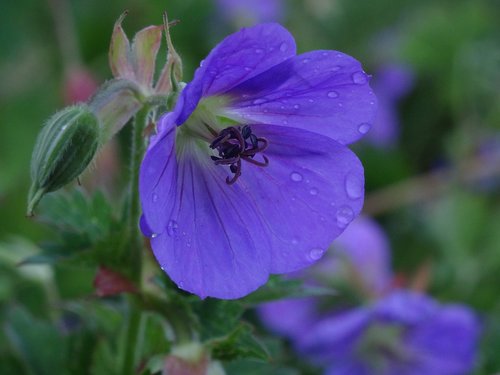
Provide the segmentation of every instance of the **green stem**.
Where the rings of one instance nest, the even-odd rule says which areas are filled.
[[[122,360],[122,368],[119,374],[128,375],[135,375],[136,371],[136,362],[137,358],[136,353],[136,349],[137,341],[140,329],[141,317],[141,311],[134,299],[131,295],[128,299],[129,310],[127,312],[127,318],[124,338],[124,348]]]
[[[134,282],[140,284],[141,279],[143,240],[138,226],[141,212],[139,200],[139,170],[145,149],[145,143],[143,135],[144,130],[147,124],[150,107],[146,106],[135,115],[132,138],[132,146],[130,164],[129,196],[128,215],[127,215],[130,240],[128,246],[130,246],[130,252],[129,254],[131,275]]]
[[[150,108],[145,105],[136,115],[134,119],[130,165],[128,200],[127,225],[128,229],[128,242],[123,249],[127,251],[127,257],[131,279],[137,286],[141,290],[143,241],[138,226],[141,211],[139,200],[139,169],[145,149],[145,144],[143,132],[147,124]],[[135,375],[137,338],[140,330],[141,310],[134,298],[134,296],[130,296],[127,301],[129,309],[127,313],[127,318],[125,328],[123,353],[121,374]]]

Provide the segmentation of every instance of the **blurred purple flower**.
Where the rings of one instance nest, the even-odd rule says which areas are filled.
[[[216,0],[219,9],[223,16],[227,19],[238,24],[253,24],[263,22],[278,21],[282,19],[284,5],[283,0]]]
[[[474,365],[476,345],[479,333],[479,325],[474,314],[468,307],[460,305],[441,305],[423,294],[408,290],[387,290],[390,286],[389,255],[387,243],[380,228],[376,228],[375,222],[365,218],[359,218],[344,232],[334,244],[341,245],[339,250],[334,251],[316,265],[305,272],[306,280],[316,283],[321,280],[326,283],[326,270],[331,267],[331,278],[338,278],[349,266],[361,280],[361,284],[356,285],[366,297],[364,302],[354,306],[340,306],[334,297],[333,301],[317,298],[286,300],[265,304],[259,310],[260,317],[269,328],[290,338],[296,350],[317,363],[325,366],[327,375],[456,375],[468,373]],[[368,255],[364,260],[361,256],[363,247]],[[329,302],[337,303],[330,308],[325,308]],[[349,277],[349,272],[344,272],[343,277]]]
[[[363,136],[362,128],[373,121],[376,109],[376,99],[368,84],[368,77],[362,70],[360,63],[351,57],[337,51],[313,51],[296,56],[294,38],[279,24],[263,24],[234,33],[216,46],[196,71],[193,81],[184,88],[173,111],[163,116],[158,125],[158,133],[152,140],[141,167],[140,192],[143,214],[140,228],[150,237],[153,250],[161,266],[179,287],[203,297],[236,298],[246,295],[265,283],[270,273],[287,273],[306,267],[321,258],[324,251],[360,212],[364,193],[364,178],[361,163],[346,146]]]
[[[394,146],[398,140],[400,131],[399,127],[398,104],[399,100],[405,96],[412,89],[414,81],[414,74],[408,66],[392,64],[394,65],[386,65],[375,73],[372,85],[379,101],[379,105],[376,120],[373,127],[370,131],[365,139],[376,147],[387,147]]]

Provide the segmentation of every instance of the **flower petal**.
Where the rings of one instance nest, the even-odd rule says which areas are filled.
[[[187,139],[175,156],[175,132],[165,130],[165,134],[149,149],[141,169],[141,199],[144,217],[141,226],[151,233],[151,244],[155,255],[162,268],[180,288],[196,294],[203,298],[207,296],[229,299],[244,296],[264,284],[268,277],[271,257],[266,233],[258,217],[253,213],[253,209],[245,198],[245,192],[236,186],[230,187],[225,183],[226,174],[223,168],[215,166],[208,155],[208,150],[200,150],[198,144]]]
[[[467,373],[473,368],[476,351],[476,346],[480,328],[477,320],[472,311],[467,307],[458,305],[441,307],[434,316],[414,328],[409,334],[407,338],[406,343],[418,357],[425,369],[424,373],[440,375],[449,374],[458,374]]]
[[[369,76],[363,71],[360,63],[352,57],[336,51],[312,51],[292,58],[251,79],[245,81],[227,92],[233,99],[232,105],[225,111],[227,115],[247,123],[259,123],[299,128],[325,135],[343,144],[349,144],[361,138],[371,128],[376,112],[376,98],[368,84]]]
[[[177,122],[178,126],[185,122],[197,105],[202,96],[209,96],[224,93],[240,83],[261,73],[295,55],[296,51],[295,41],[290,33],[280,25],[275,23],[264,23],[253,27],[245,28],[227,37],[214,48],[196,71],[193,80],[184,89],[181,95],[183,104],[183,109]]]
[[[359,213],[363,205],[364,185],[363,167],[357,157],[346,147],[326,137],[299,129],[262,125],[254,125],[253,130],[258,137],[265,137],[270,143],[265,153],[269,159],[269,166],[262,168],[243,162],[242,175],[236,184],[241,186],[264,224],[266,232],[271,241],[272,263],[271,273],[287,273],[303,268],[320,259],[325,251],[331,243]]]

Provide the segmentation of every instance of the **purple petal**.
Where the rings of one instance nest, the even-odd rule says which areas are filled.
[[[265,151],[270,163],[265,169],[243,161],[243,176],[231,187],[224,182],[230,171],[226,166],[216,166],[210,158],[208,146],[200,147],[197,140],[183,139],[179,150],[175,151],[175,126],[172,121],[174,114],[169,114],[159,124],[160,134],[154,138],[141,167],[140,192],[144,218],[154,252],[161,266],[180,287],[203,297],[237,298],[249,293],[265,282],[269,273],[286,273],[302,268],[318,260],[329,245],[360,212],[363,201],[363,169],[358,159],[349,149],[328,138],[301,130],[261,125],[253,127],[256,135],[269,139],[269,148]],[[352,180],[359,184],[354,190],[347,188],[346,181]]]
[[[280,25],[275,23],[265,23],[248,28],[244,28],[237,32],[227,37],[212,50],[205,60],[201,62],[199,67],[195,73],[193,81],[186,86],[181,94],[183,109],[177,122],[178,126],[186,121],[195,108],[202,96],[210,96],[224,93],[242,82],[251,78],[288,59],[296,54],[295,41],[290,33]]]
[[[334,242],[334,251],[330,253],[333,256],[341,256],[345,257],[358,273],[364,282],[366,287],[375,292],[380,293],[387,288],[391,277],[390,262],[390,248],[387,237],[380,226],[372,219],[361,216],[355,220],[351,224]]]
[[[371,317],[371,313],[370,309],[359,308],[346,311],[321,320],[307,330],[302,337],[297,340],[298,349],[306,355],[319,361],[326,361],[344,357],[350,356],[366,328],[370,323]]]
[[[477,320],[472,311],[468,307],[456,305],[443,307],[431,318],[414,328],[409,334],[406,343],[411,349],[426,369],[425,373],[434,375],[453,375],[469,373],[473,367],[475,359],[476,347],[480,328]]]
[[[226,171],[215,166],[207,154],[200,155],[195,142],[187,141],[176,158],[174,144],[176,132],[166,129],[160,141],[156,142],[148,151],[141,168],[141,200],[145,219],[152,233],[151,244],[155,255],[162,268],[180,288],[196,294],[203,298],[207,296],[222,298],[237,298],[249,293],[267,281],[271,255],[263,227],[244,197],[244,192],[237,187],[231,188],[224,181]]]
[[[264,224],[271,243],[269,250],[272,254],[271,273],[287,273],[303,268],[320,259],[331,243],[359,213],[363,205],[364,185],[363,168],[358,158],[346,147],[326,137],[299,129],[262,125],[254,125],[253,130],[257,136],[266,138],[269,142],[269,146],[265,153],[269,159],[269,165],[263,169],[246,163],[243,167],[243,175],[237,183],[242,187]]]
[[[417,324],[427,319],[437,311],[438,307],[437,303],[429,297],[423,294],[407,290],[398,290],[390,294],[384,298],[378,301],[374,308],[374,313],[377,319],[387,322],[402,323],[400,324],[412,325]]]
[[[301,298],[299,299],[287,299],[263,304],[259,306],[258,313],[261,320],[270,330],[288,337],[294,337],[303,333],[314,320],[316,316],[316,298]]]
[[[336,51],[312,51],[292,58],[235,87],[228,92],[232,98],[232,104],[227,110],[227,115],[248,123],[259,123],[298,128],[325,135],[343,144],[349,144],[359,139],[371,128],[376,112],[376,98],[368,84],[369,76],[364,73],[360,63],[352,57]]]

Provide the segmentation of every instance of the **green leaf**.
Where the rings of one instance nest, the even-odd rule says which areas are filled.
[[[298,298],[316,296],[331,296],[336,294],[336,292],[329,288],[304,285],[302,280],[298,279],[289,279],[278,276],[271,276],[267,284],[255,292],[240,300],[243,304],[253,305],[276,300],[290,298]]]
[[[10,310],[7,316],[8,319],[5,328],[6,335],[11,346],[19,357],[24,365],[30,369],[31,374],[41,375],[68,374],[64,363],[67,353],[67,348],[64,340],[54,326],[49,323],[35,319],[23,308],[18,307]]]
[[[242,358],[251,358],[265,361],[269,360],[269,354],[263,344],[254,337],[252,327],[246,323],[240,323],[230,334],[223,338],[212,340],[206,344],[211,350],[213,358],[226,361]]]

